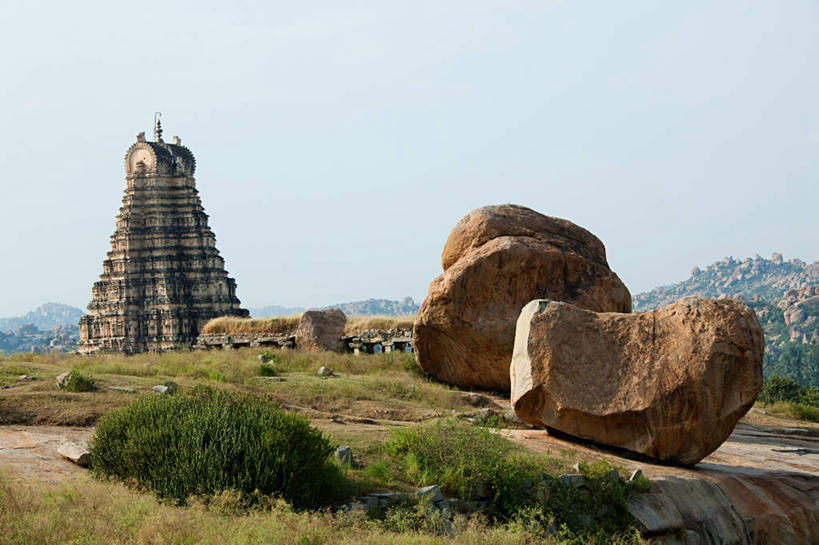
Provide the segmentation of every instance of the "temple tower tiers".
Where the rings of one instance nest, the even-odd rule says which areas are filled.
[[[149,142],[141,132],[125,156],[126,187],[116,226],[99,281],[94,283],[88,313],[80,319],[79,351],[83,353],[106,352],[133,353],[191,347],[204,323],[215,317],[225,315],[248,316],[236,295],[236,281],[227,275],[223,259],[216,248],[214,234],[209,227],[194,181],[195,157],[175,136],[172,144],[163,142],[161,125],[157,122],[155,142]]]

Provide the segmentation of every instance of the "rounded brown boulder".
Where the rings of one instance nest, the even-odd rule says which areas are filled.
[[[511,369],[511,401],[517,417],[532,425],[555,429],[573,436],[636,452],[671,463],[692,466],[717,448],[727,439],[737,422],[754,403],[762,385],[763,331],[753,311],[743,303],[732,299],[710,300],[690,297],[656,310],[638,314],[598,313],[557,301],[535,300],[524,307],[518,321]]]
[[[344,344],[342,339],[347,318],[345,314],[339,309],[328,309],[324,310],[307,311],[302,314],[295,336],[296,345],[299,349],[310,350],[325,350],[339,352],[343,352]]]
[[[533,299],[546,298],[567,301],[582,307],[598,311],[631,312],[631,296],[623,283],[608,267],[603,243],[586,230],[566,220],[546,216],[522,206],[502,205],[484,207],[471,212],[458,222],[447,240],[442,255],[443,274],[434,280],[415,320],[413,340],[418,364],[426,372],[445,382],[463,387],[472,387],[504,391],[509,389],[509,368],[514,344],[515,324],[523,306]]]

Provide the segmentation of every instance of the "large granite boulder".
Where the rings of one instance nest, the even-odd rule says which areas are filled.
[[[622,282],[608,267],[603,243],[586,230],[566,220],[545,216],[528,208],[514,205],[501,205],[481,208],[470,212],[455,226],[444,247],[442,255],[443,274],[433,281],[414,323],[414,345],[418,364],[426,372],[447,383],[460,386],[509,391],[509,366],[513,350],[516,321],[522,307],[532,299],[547,298],[565,301],[596,311],[631,312],[631,296]]]
[[[342,339],[347,318],[345,314],[339,309],[331,309],[327,310],[306,311],[302,316],[295,334],[296,347],[305,350],[325,350],[341,352],[345,349]]]
[[[523,422],[555,429],[570,435],[629,450],[674,463],[691,466],[716,449],[729,436],[737,422],[754,403],[762,385],[763,331],[752,309],[733,299],[707,300],[691,297],[650,312],[632,314],[598,313],[557,301],[534,300],[523,308],[518,321],[511,370],[511,401],[516,414]]]

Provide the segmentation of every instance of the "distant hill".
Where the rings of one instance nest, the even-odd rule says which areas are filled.
[[[6,318],[0,318],[0,331],[15,331],[24,325],[30,324],[35,326],[41,330],[49,330],[56,327],[70,325],[77,326],[79,319],[84,313],[81,309],[67,305],[56,303],[46,303],[22,316]]]
[[[687,280],[668,286],[660,287],[633,297],[634,312],[642,312],[666,305],[686,296],[699,296],[708,298],[731,297],[744,299],[755,311],[765,332],[766,350],[763,371],[766,377],[775,374],[792,378],[804,385],[819,386],[819,261],[809,264],[797,259],[785,261],[781,254],[774,254],[770,260],[757,256],[741,260],[726,258],[703,269],[695,267]]]
[[[248,309],[252,317],[256,318],[260,318],[276,316],[286,316],[295,315],[303,313],[306,309],[301,307],[286,307],[275,305],[270,305],[265,307]]]
[[[42,352],[65,352],[75,350],[79,336],[78,320],[85,312],[75,307],[57,303],[47,303],[22,316],[0,319],[0,353],[27,352],[31,351]]]
[[[785,261],[781,254],[774,253],[770,260],[757,256],[740,260],[728,257],[705,268],[694,267],[688,279],[672,285],[661,287],[633,296],[633,308],[635,312],[641,312],[667,305],[683,297],[693,295],[709,298],[717,298],[723,296],[739,296],[749,300],[756,298],[772,302],[780,300],[788,290],[798,290],[807,286],[819,284],[819,261],[809,264],[797,259]]]
[[[395,316],[415,315],[418,311],[419,307],[411,297],[406,297],[399,301],[384,299],[373,299],[344,303],[319,308],[321,309],[338,308],[349,316],[355,315],[360,316],[372,316],[376,315]],[[271,305],[262,308],[250,309],[251,316],[258,318],[273,316],[286,316],[303,313],[307,309],[298,307],[286,307]]]

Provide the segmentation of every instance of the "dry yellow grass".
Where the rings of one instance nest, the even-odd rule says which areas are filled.
[[[87,477],[66,485],[11,480],[5,467],[0,467],[0,545],[24,544],[147,545],[209,544],[262,545],[350,545],[359,544],[382,545],[438,545],[445,542],[454,545],[509,545],[559,542],[548,538],[544,541],[518,527],[490,526],[481,518],[456,517],[454,527],[457,536],[448,538],[411,531],[395,533],[357,513],[333,515],[328,512],[295,512],[282,501],[275,501],[268,510],[243,510],[235,497],[228,493],[214,497],[208,505],[194,499],[189,507],[178,507],[157,501],[153,496],[112,482],[95,481]]]
[[[415,316],[349,316],[345,326],[345,334],[352,334],[361,332],[368,329],[386,330],[393,329],[398,327],[412,329]]]
[[[293,335],[298,327],[301,315],[260,318],[241,318],[226,316],[213,319],[204,326],[202,333],[207,334],[263,334],[279,336],[286,336]],[[353,334],[362,332],[368,329],[387,330],[401,327],[411,329],[415,316],[349,316],[345,326],[345,334]]]
[[[294,334],[298,326],[301,316],[295,315],[293,316],[286,316],[259,318],[241,318],[229,316],[225,316],[213,319],[204,326],[202,333],[207,334],[236,334],[240,333],[249,334],[266,334],[280,336],[289,336]]]

